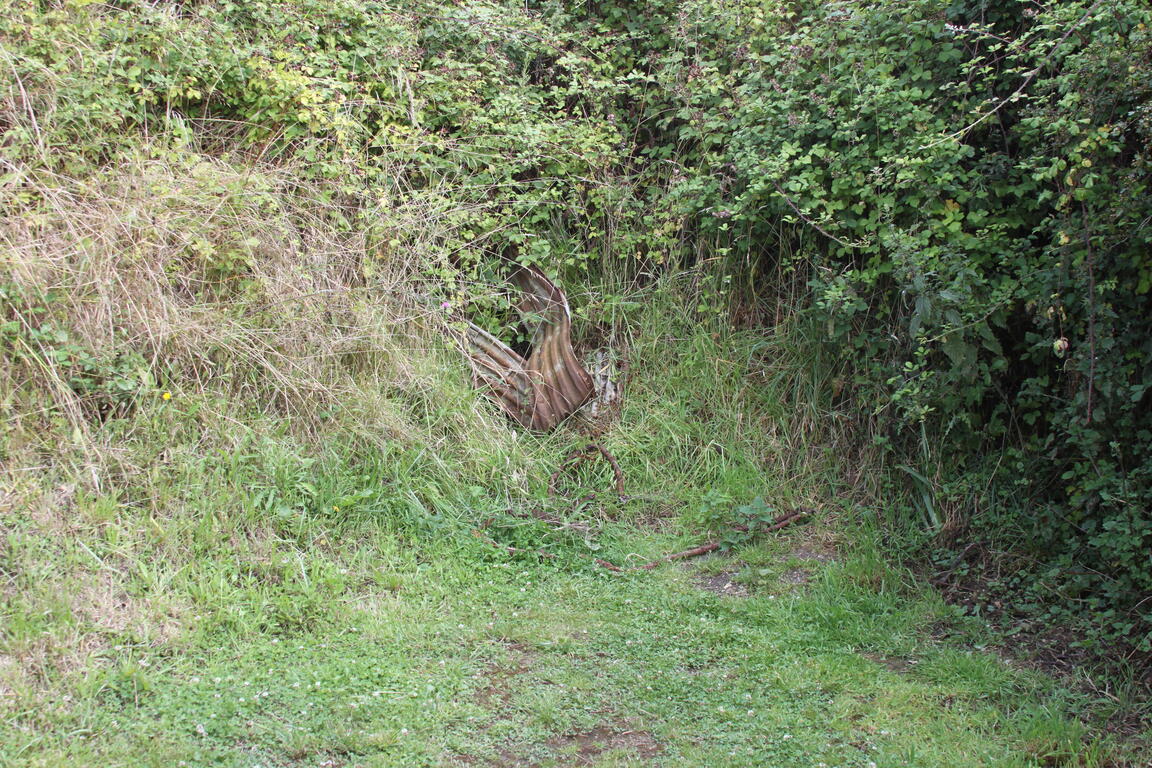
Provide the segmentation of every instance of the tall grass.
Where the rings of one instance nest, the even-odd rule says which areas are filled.
[[[473,542],[467,532],[496,515],[493,536],[502,537],[531,509],[589,530],[615,519],[690,520],[695,528],[709,524],[708,513],[761,495],[776,504],[817,505],[837,464],[820,446],[836,424],[820,386],[803,372],[804,345],[783,343],[790,331],[736,330],[716,313],[699,313],[698,274],[670,274],[658,279],[570,280],[583,349],[609,348],[618,362],[619,407],[593,419],[582,414],[548,436],[522,432],[472,387],[452,330],[459,317],[445,312],[427,275],[438,254],[427,247],[430,213],[384,248],[370,226],[342,226],[326,205],[325,189],[296,182],[292,168],[240,163],[187,151],[144,151],[82,177],[24,168],[18,189],[8,188],[3,221],[4,345],[0,397],[10,415],[2,439],[4,492],[0,517],[11,536],[6,556],[16,595],[6,606],[3,647],[21,663],[27,686],[94,663],[101,635],[169,647],[198,626],[250,632],[308,624],[324,614],[334,572],[349,554],[339,539],[377,529],[416,539]],[[559,482],[572,498],[548,493],[549,478],[572,447],[596,440],[619,458],[627,498],[617,499],[605,464],[583,464]],[[293,575],[272,564],[286,551],[304,553],[320,575]],[[545,525],[529,542],[532,546],[564,546]],[[269,578],[292,589],[259,587]]]
[[[51,690],[102,683],[135,647],[166,654],[222,636],[234,640],[316,627],[343,609],[336,599],[353,582],[391,590],[395,575],[371,560],[397,562],[399,542],[446,551],[497,552],[472,531],[531,550],[592,544],[618,521],[687,522],[694,537],[734,505],[761,495],[772,504],[820,506],[836,486],[837,458],[822,447],[840,428],[824,374],[811,374],[803,325],[735,330],[714,263],[679,273],[638,274],[638,267],[565,272],[582,352],[606,350],[622,400],[599,416],[582,414],[547,436],[523,432],[472,387],[455,332],[474,307],[498,306],[504,285],[472,283],[450,254],[463,235],[451,170],[417,190],[408,184],[403,158],[373,157],[376,198],[356,195],[291,161],[244,149],[227,135],[233,127],[168,120],[145,122],[131,138],[64,163],[51,144],[69,131],[107,137],[108,126],[59,99],[49,76],[0,92],[0,117],[27,132],[29,151],[0,159],[0,399],[6,416],[0,436],[0,567],[6,578],[0,618],[0,699],[16,709],[37,707]],[[605,463],[584,463],[558,479],[560,494],[549,493],[550,478],[572,449],[593,440],[618,458],[626,489],[621,500]],[[367,158],[348,157],[347,174],[359,172]]]

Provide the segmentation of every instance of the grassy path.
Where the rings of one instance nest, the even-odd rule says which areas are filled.
[[[1111,747],[1088,740],[1083,725],[1061,714],[1077,702],[1052,681],[1005,663],[992,654],[931,638],[950,612],[930,595],[910,591],[867,543],[844,555],[805,528],[733,553],[621,576],[599,569],[511,561],[481,546],[414,548],[383,532],[335,553],[281,550],[282,566],[325,579],[323,562],[347,578],[335,599],[314,607],[316,620],[291,631],[261,629],[251,609],[288,590],[287,583],[233,596],[237,621],[212,623],[196,615],[172,644],[107,647],[103,673],[81,667],[59,679],[33,710],[8,709],[0,765],[443,766],[996,766],[1107,765]],[[630,532],[620,540],[646,557],[684,543],[665,535]]]

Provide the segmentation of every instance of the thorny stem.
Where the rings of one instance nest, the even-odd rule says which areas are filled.
[[[1089,367],[1087,398],[1087,410],[1085,423],[1090,424],[1092,420],[1093,410],[1094,380],[1095,364],[1096,360],[1095,303],[1094,252],[1091,243],[1087,214],[1083,202],[1080,204],[1084,229],[1083,236],[1087,252],[1089,314],[1088,319]]]

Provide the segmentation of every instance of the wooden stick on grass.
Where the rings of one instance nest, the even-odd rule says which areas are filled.
[[[619,573],[631,572],[645,570],[652,570],[662,563],[704,555],[720,548],[720,541],[711,542],[686,550],[668,555],[641,565],[629,568],[623,568],[601,558],[596,558],[595,562],[608,570]],[[769,526],[757,532],[773,532],[792,524],[806,515],[806,511],[797,511],[780,516]]]

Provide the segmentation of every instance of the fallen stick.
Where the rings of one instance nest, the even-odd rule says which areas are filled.
[[[474,530],[473,535],[492,546],[498,549],[506,551],[510,554],[535,554],[542,557],[551,558],[555,558],[558,556],[544,550],[528,550],[507,545],[503,545],[480,533],[480,530]]]
[[[631,572],[645,570],[651,570],[663,563],[700,556],[721,548],[722,542],[716,541],[703,544],[693,548],[665,556],[647,563],[629,568],[623,568],[601,558],[596,558],[595,562],[608,570],[619,573]],[[757,529],[756,532],[773,532],[781,529],[804,517],[807,513],[803,510],[783,515],[775,520],[773,524],[763,529]],[[747,526],[736,526],[737,530],[749,531]]]
[[[623,472],[614,456],[600,444],[590,443],[569,453],[556,471],[550,476],[548,487],[549,495],[557,495],[557,482],[562,474],[573,469],[581,463],[587,460],[596,453],[599,453],[610,466],[614,476],[616,491],[621,501],[626,499],[624,491],[625,484]]]
[[[710,542],[684,551],[675,553],[641,565],[628,568],[623,568],[601,558],[596,558],[595,562],[608,570],[619,573],[651,570],[663,563],[702,555],[716,550],[721,546],[721,542]]]
[[[669,562],[703,555],[716,550],[720,548],[722,542],[711,542],[687,550],[672,554],[640,566],[636,567],[635,570],[651,570],[663,562]]]
[[[624,475],[615,457],[605,448],[601,445],[595,443],[595,447],[612,468],[615,478],[617,494],[621,501],[625,499],[624,486]]]
[[[953,560],[952,564],[945,570],[930,579],[929,582],[935,586],[943,586],[951,576],[964,562],[968,554],[973,548],[982,543],[978,540],[969,543]]]
[[[755,529],[755,533],[765,533],[777,531],[789,525],[808,514],[807,510],[801,510],[794,512],[785,514],[775,519],[773,523],[765,528],[759,528]],[[737,526],[737,529],[747,532],[753,530],[746,526]]]

